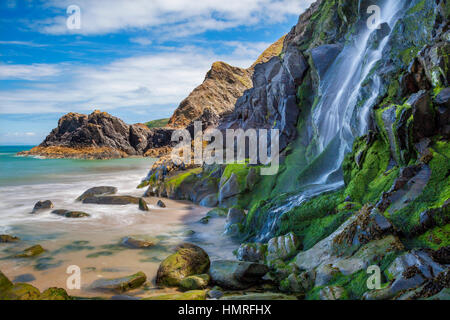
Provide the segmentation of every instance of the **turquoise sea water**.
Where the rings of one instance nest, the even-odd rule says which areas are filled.
[[[108,160],[84,160],[62,159],[42,159],[35,157],[27,157],[15,156],[18,152],[31,149],[34,146],[0,146],[0,186],[14,186],[28,184],[34,184],[76,180],[81,176],[88,175],[103,174],[140,169],[144,169],[149,168],[154,160],[147,158],[132,158]]]

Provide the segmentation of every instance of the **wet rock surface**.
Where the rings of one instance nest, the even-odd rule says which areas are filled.
[[[114,205],[122,205],[135,204],[139,204],[140,198],[132,196],[92,196],[84,199],[82,202],[88,204]]]
[[[209,273],[213,282],[221,287],[236,290],[249,288],[251,286],[262,281],[262,277],[270,270],[267,266],[263,264],[241,261],[236,261],[218,260],[212,262]]]
[[[62,216],[68,218],[82,218],[89,217],[91,216],[87,213],[80,211],[74,211],[62,209],[57,209],[59,210],[54,210],[50,213],[60,216]]]
[[[189,243],[185,243],[178,246],[175,250],[176,252],[171,255],[161,262],[156,277],[156,284],[163,286],[178,286],[182,280],[186,277],[205,273],[208,269],[210,265],[209,257],[205,251],[197,246]]]
[[[145,283],[147,279],[146,275],[142,271],[137,273],[126,277],[117,278],[113,279],[99,279],[93,282],[90,286],[92,290],[99,291],[104,291],[125,292],[137,288],[141,286]]]
[[[77,198],[77,201],[82,201],[89,197],[105,195],[111,195],[116,194],[118,190],[116,187],[108,186],[100,186],[98,187],[94,187],[87,190],[81,195]]]
[[[46,201],[38,201],[35,205],[32,211],[33,214],[43,210],[47,210],[52,208],[54,207],[53,203],[49,200],[44,200]]]

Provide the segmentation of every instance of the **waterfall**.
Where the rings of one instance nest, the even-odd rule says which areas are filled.
[[[314,133],[313,141],[317,144],[317,151],[316,156],[326,159],[318,174],[314,176],[312,181],[306,181],[302,187],[300,193],[290,197],[282,205],[270,210],[266,221],[260,233],[256,238],[257,241],[267,241],[273,234],[281,217],[295,207],[299,206],[307,200],[325,192],[336,190],[344,185],[341,168],[346,153],[350,152],[355,138],[365,134],[368,128],[370,110],[375,104],[381,88],[381,78],[375,73],[371,74],[372,70],[381,59],[383,50],[388,42],[390,34],[383,38],[376,48],[371,48],[378,29],[371,30],[364,24],[359,33],[344,48],[321,80],[318,90],[318,102],[312,112],[312,122]],[[392,30],[400,15],[404,2],[396,0],[385,0],[381,6],[381,16],[380,25],[387,23]],[[363,84],[368,78],[371,82],[371,91],[368,97],[363,97]]]

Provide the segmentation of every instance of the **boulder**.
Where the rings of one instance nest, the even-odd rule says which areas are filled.
[[[218,198],[217,194],[211,194],[206,196],[200,201],[199,205],[206,207],[215,207],[218,203]]]
[[[81,218],[87,217],[91,216],[87,213],[80,211],[73,211],[62,209],[57,209],[59,210],[54,210],[50,213],[54,214],[68,218]]]
[[[208,285],[210,281],[210,276],[207,274],[200,274],[202,275],[197,275],[189,276],[181,280],[179,286],[180,289],[185,291],[194,290],[198,290],[205,289]]]
[[[235,173],[233,173],[230,177],[221,187],[219,191],[219,203],[222,203],[226,199],[236,195],[240,193],[240,186],[238,180],[238,179]]]
[[[51,209],[52,208],[54,207],[53,203],[49,200],[44,200],[46,201],[38,201],[35,205],[32,211],[33,214],[38,212],[38,211]]]
[[[149,211],[149,208],[146,202],[143,198],[140,198],[139,201],[139,210],[144,211]]]
[[[237,252],[237,259],[241,261],[258,262],[264,262],[265,258],[265,255],[267,251],[267,245],[259,243],[243,243],[245,244],[241,244]]]
[[[160,200],[157,201],[157,206],[163,208],[167,207],[166,206],[164,202]]]
[[[257,263],[242,261],[220,260],[211,262],[210,275],[213,282],[218,285],[225,288],[235,290],[245,289],[262,281],[262,277],[270,270],[266,265]]]
[[[280,283],[280,290],[285,292],[294,293],[304,293],[310,290],[314,286],[314,282],[315,272],[303,272],[299,274],[295,273],[288,274],[290,275]]]
[[[108,186],[97,186],[99,187],[94,187],[87,190],[75,200],[80,201],[82,201],[87,198],[90,197],[94,196],[107,195],[111,195],[116,194],[118,190],[117,189],[116,187]]]
[[[239,227],[244,221],[246,216],[244,211],[242,209],[234,208],[230,208],[228,212],[226,221],[225,226],[225,234],[229,235],[230,236],[237,236],[240,232],[240,227]]]
[[[154,246],[155,244],[154,242],[148,241],[138,240],[130,237],[126,237],[122,239],[121,244],[129,248],[134,249],[144,249],[149,248]]]
[[[70,300],[72,299],[67,293],[65,289],[61,288],[52,287],[47,289],[43,292],[42,293],[40,297],[40,300]]]
[[[147,279],[146,275],[142,271],[137,273],[126,277],[117,278],[113,279],[99,279],[95,281],[91,284],[91,289],[97,291],[104,291],[125,292],[139,287],[145,283]]]
[[[16,242],[20,241],[20,238],[18,237],[13,236],[4,234],[2,235],[0,235],[0,243],[9,243]]]
[[[259,179],[259,174],[257,169],[253,167],[252,166],[249,170],[249,171],[246,178],[246,186],[247,190],[252,190],[254,186],[255,186]]]
[[[178,286],[183,279],[189,276],[194,275],[202,274],[206,272],[210,265],[209,257],[205,251],[197,246],[189,243],[185,243],[180,245],[176,248],[176,252],[171,255],[162,261],[157,272],[156,280],[156,284],[162,286]]]
[[[269,240],[267,247],[267,260],[274,260],[279,259],[283,260],[288,258],[292,256],[296,253],[299,246],[300,246],[300,242],[296,235],[292,232],[291,232],[283,236],[273,238]]]
[[[41,245],[35,245],[26,249],[21,253],[16,255],[15,257],[18,258],[27,258],[36,256],[41,254],[45,252]]]
[[[407,101],[407,104],[411,105],[413,109],[413,120],[414,118],[413,130],[412,130],[414,142],[419,142],[421,139],[432,136],[436,132],[435,117],[433,107],[432,109],[431,99],[427,91],[422,90],[417,93],[412,95]]]
[[[29,284],[23,283],[16,283],[5,291],[0,291],[0,300],[39,300],[41,295],[39,290],[33,286]]]
[[[220,287],[216,286],[215,286],[210,290],[209,290],[207,294],[209,298],[213,299],[217,299],[221,298],[224,294],[224,293]]]
[[[91,196],[93,197],[88,197],[83,200],[82,202],[86,204],[92,204],[111,205],[120,205],[135,204],[139,204],[139,201],[141,198],[130,196]]]

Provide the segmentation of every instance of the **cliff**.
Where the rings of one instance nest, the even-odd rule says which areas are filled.
[[[270,277],[281,291],[310,299],[448,299],[450,252],[450,160],[449,130],[450,126],[449,50],[449,2],[418,0],[403,2],[392,0],[384,1],[318,0],[306,11],[285,38],[281,54],[255,66],[252,76],[252,86],[237,99],[234,110],[219,119],[219,128],[277,128],[281,130],[283,153],[278,173],[272,176],[260,176],[261,166],[245,164],[205,165],[200,168],[174,168],[170,162],[161,161],[152,168],[139,187],[148,187],[146,194],[193,201],[205,206],[219,206],[229,211],[225,232],[242,243],[236,255],[239,260],[264,263],[271,268]],[[381,4],[384,12],[379,29],[367,29],[367,6]],[[375,265],[380,271],[380,287],[374,290],[367,285],[369,279],[368,270]]]

